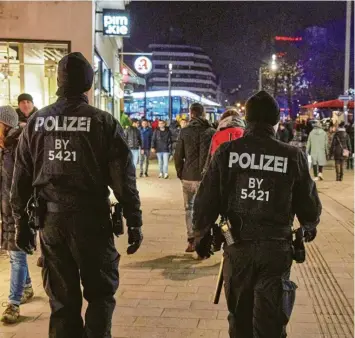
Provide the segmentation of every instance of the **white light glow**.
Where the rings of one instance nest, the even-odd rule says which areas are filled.
[[[173,67],[172,63],[169,63],[169,70],[171,71]]]
[[[273,62],[271,65],[271,69],[272,71],[276,71],[278,68],[277,64]]]

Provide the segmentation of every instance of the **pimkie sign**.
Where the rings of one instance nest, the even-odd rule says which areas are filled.
[[[121,10],[107,9],[103,9],[103,35],[115,36],[128,37],[130,36],[130,18],[129,13]]]

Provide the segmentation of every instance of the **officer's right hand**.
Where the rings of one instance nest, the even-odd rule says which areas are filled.
[[[143,235],[141,229],[141,227],[129,227],[128,230],[128,242],[129,246],[127,249],[127,254],[134,254],[139,248],[143,240]]]
[[[315,228],[316,229],[309,230],[305,230],[304,233],[304,238],[305,242],[312,242],[316,237],[317,233],[317,229]]]
[[[210,232],[207,232],[205,235],[199,242],[195,243],[195,250],[199,257],[199,258],[203,259],[207,259],[209,258],[214,254],[212,246],[213,240],[213,238]]]
[[[36,249],[36,232],[27,225],[28,226],[16,227],[15,238],[15,242],[17,247],[24,252],[29,255],[32,255],[33,253]]]

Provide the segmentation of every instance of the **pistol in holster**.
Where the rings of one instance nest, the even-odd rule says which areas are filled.
[[[121,203],[113,203],[111,206],[111,220],[113,232],[116,237],[117,237],[124,234],[123,215],[123,210],[121,205],[119,204]]]
[[[44,226],[44,218],[47,211],[47,208],[46,201],[42,199],[36,194],[34,194],[30,199],[28,202],[26,209],[29,219],[29,225],[31,229],[36,230],[42,229]]]
[[[306,254],[304,240],[304,231],[302,227],[301,227],[294,231],[293,230],[293,234],[294,238],[292,243],[293,249],[293,258],[296,262],[297,263],[302,263],[304,262],[306,258]]]

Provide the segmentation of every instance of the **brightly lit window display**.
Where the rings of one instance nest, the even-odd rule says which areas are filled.
[[[150,120],[154,120],[157,118],[165,120],[168,120],[169,94],[168,90],[162,90],[160,91],[147,91],[147,93],[142,92],[138,92],[125,96],[125,113],[132,118],[136,118],[141,119],[144,115],[144,104],[146,99],[146,118]],[[180,118],[187,118],[189,110],[189,106],[194,102],[199,102],[207,108],[209,108],[216,111],[220,104],[185,90],[171,90],[172,108],[172,116],[173,120]]]
[[[56,101],[57,81],[57,67],[60,59],[69,52],[69,45],[64,43],[48,42],[39,43],[37,42],[12,42],[0,41],[0,105],[8,105],[17,106],[17,96],[24,92],[31,94],[34,99],[34,103],[37,108],[41,108]]]
[[[94,57],[94,105],[102,110],[106,111],[114,115],[114,78],[111,70],[97,52],[95,52]]]

